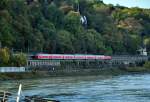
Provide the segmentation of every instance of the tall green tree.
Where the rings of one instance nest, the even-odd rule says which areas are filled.
[[[56,53],[56,45],[57,35],[55,25],[53,23],[49,22],[45,19],[41,20],[42,21],[38,24],[38,28],[42,34],[45,41],[44,42],[44,50],[48,50],[47,51],[52,53]]]
[[[62,53],[73,53],[74,52],[74,48],[72,42],[74,36],[70,34],[70,32],[63,30],[61,30],[57,32],[58,37],[57,42],[57,51],[60,51]]]
[[[59,9],[58,8],[55,4],[50,4],[52,5],[49,5],[44,8],[43,9],[43,13],[46,19],[54,24],[56,27],[61,28],[63,25],[63,21],[64,17],[63,12]]]
[[[0,0],[0,10],[1,10],[5,9],[8,5],[8,1],[10,0]]]
[[[93,29],[89,29],[88,31],[87,29],[85,40],[86,44],[85,42],[87,50],[88,53],[103,54],[105,51],[105,47],[103,41],[103,39],[100,33],[97,32]]]
[[[65,17],[65,24],[64,22],[65,26],[64,24],[66,30],[67,30],[72,33],[75,34],[79,32],[80,32],[81,25],[80,20],[80,14],[78,12],[70,11]]]
[[[12,33],[11,24],[10,26],[9,22],[6,21],[6,19],[0,17],[0,27],[1,25],[0,30],[0,40],[2,44],[2,46],[4,46],[11,47],[13,44],[14,39]]]

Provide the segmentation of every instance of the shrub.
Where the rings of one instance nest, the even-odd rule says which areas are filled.
[[[150,61],[147,61],[144,65],[144,67],[150,69]]]

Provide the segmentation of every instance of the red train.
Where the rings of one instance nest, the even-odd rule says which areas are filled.
[[[113,58],[111,56],[99,55],[88,55],[84,54],[86,55],[82,54],[37,54],[32,57],[35,59],[53,59],[68,60],[75,60],[73,59],[79,60],[77,59],[86,60],[110,60]]]

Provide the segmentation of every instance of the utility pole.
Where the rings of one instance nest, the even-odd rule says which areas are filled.
[[[80,9],[80,5],[79,0],[75,0],[75,9],[80,15],[80,22],[86,31],[87,29],[87,25],[88,21],[87,23],[87,17],[83,14],[82,16],[82,11]],[[86,43],[87,42],[83,41],[83,46],[85,50],[85,52],[83,53],[87,54],[87,48]]]
[[[0,40],[0,48],[2,48],[2,45]]]
[[[78,13],[80,13],[80,8],[79,1],[77,0],[75,0],[75,6],[76,4],[75,8]]]
[[[80,5],[79,0],[75,0],[75,4],[76,4],[75,8],[78,13],[79,13],[81,17],[80,16],[80,20],[85,29],[87,28],[87,22],[88,24],[87,19],[88,18],[84,15],[82,15],[82,13],[80,9]]]
[[[142,31],[141,36],[142,40],[141,45],[142,48],[145,48],[144,41],[144,37],[145,33],[143,32]]]

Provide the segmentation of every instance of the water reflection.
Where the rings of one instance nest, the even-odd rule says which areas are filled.
[[[73,77],[59,77],[55,78],[51,77],[52,78],[38,79],[23,80],[7,81],[1,81],[0,84],[0,90],[6,90],[15,93],[17,93],[17,89],[20,83],[24,84],[23,85],[23,94],[26,95],[38,95],[43,96],[48,98],[57,99],[61,101],[62,102],[149,102],[150,98],[150,83],[149,78],[150,80],[150,75],[146,74],[144,75],[133,75],[113,76],[93,76]]]

